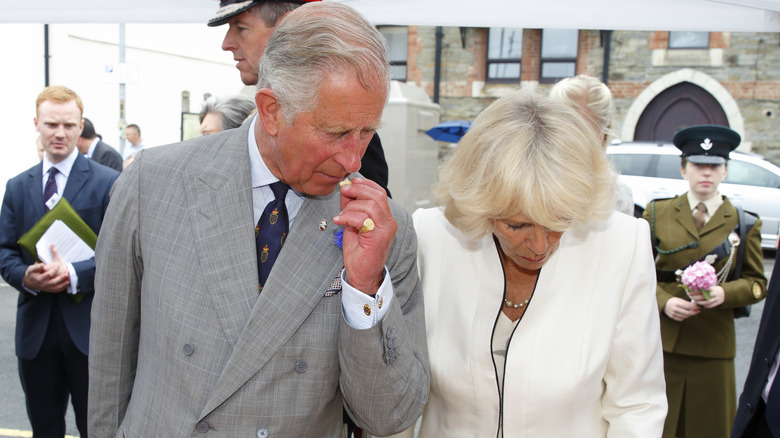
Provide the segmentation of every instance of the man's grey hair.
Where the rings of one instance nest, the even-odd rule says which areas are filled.
[[[386,42],[380,32],[364,17],[353,8],[336,2],[314,2],[301,6],[283,18],[278,28],[274,30],[259,64],[258,89],[268,88],[273,91],[280,104],[285,121],[291,124],[298,113],[312,111],[317,104],[319,87],[328,75],[348,73],[356,75],[360,83],[366,90],[377,89],[387,93],[390,81]]]
[[[222,98],[211,97],[204,102],[199,116],[201,124],[206,115],[210,113],[217,113],[221,114],[221,130],[233,129],[239,127],[255,108],[255,104],[253,100],[243,95],[235,95]]]

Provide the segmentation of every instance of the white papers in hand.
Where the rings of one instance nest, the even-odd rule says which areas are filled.
[[[94,250],[91,248],[61,220],[55,220],[39,240],[36,244],[36,249],[39,259],[47,264],[52,263],[53,259],[51,251],[51,245],[54,244],[62,259],[67,263],[73,263],[89,259],[94,257]]]

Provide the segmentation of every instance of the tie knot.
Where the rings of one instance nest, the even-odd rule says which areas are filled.
[[[270,183],[270,187],[274,195],[276,200],[284,200],[289,189],[289,186],[284,183],[280,181],[278,181],[271,184]]]
[[[48,172],[51,177],[55,176],[58,172],[58,170],[56,167],[52,166],[48,171]]]
[[[702,213],[707,213],[707,209],[705,204],[702,202],[696,205],[695,209]]]

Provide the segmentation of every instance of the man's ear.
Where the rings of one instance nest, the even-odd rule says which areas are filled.
[[[274,92],[268,88],[263,88],[256,91],[255,100],[258,111],[258,116],[266,133],[270,136],[275,136],[278,132],[280,120],[282,117],[281,108]]]

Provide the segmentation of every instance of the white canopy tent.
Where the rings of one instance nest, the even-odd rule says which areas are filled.
[[[556,28],[628,30],[660,30],[780,32],[780,0],[599,0],[588,2],[580,0],[358,0],[327,0],[343,2],[356,8],[376,24],[481,27]],[[34,2],[5,0],[0,3],[0,23],[205,23],[217,9],[217,0],[39,0]]]

